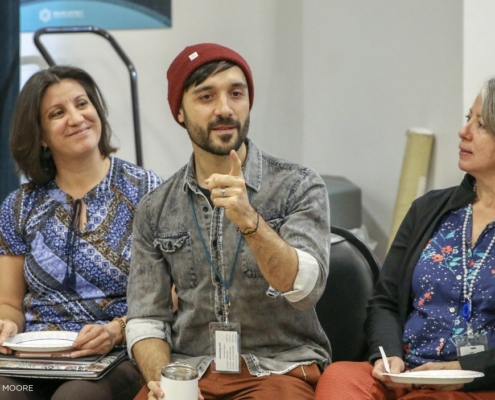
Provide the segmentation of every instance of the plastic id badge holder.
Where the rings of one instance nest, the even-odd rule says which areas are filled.
[[[457,356],[463,356],[473,354],[484,351],[488,348],[488,342],[487,335],[483,333],[484,334],[478,334],[466,335],[458,337],[455,340],[457,351]]]
[[[211,322],[209,325],[211,349],[211,354],[214,358],[214,361],[211,366],[212,372],[219,373],[241,373],[240,348],[240,339],[241,327],[239,323],[233,322],[225,323]]]

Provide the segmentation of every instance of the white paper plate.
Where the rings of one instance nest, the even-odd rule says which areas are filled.
[[[36,352],[51,351],[58,351],[71,349],[74,341],[77,336],[77,332],[63,331],[43,331],[39,332],[29,332],[18,334],[8,339],[5,343],[4,341],[3,346],[11,348],[13,350],[20,350]]]
[[[458,384],[472,382],[475,378],[484,377],[483,373],[475,371],[463,370],[424,370],[426,371],[407,372],[399,374],[394,374],[384,373],[384,375],[390,376],[392,381],[397,383],[416,384],[422,384],[426,385],[431,384]]]

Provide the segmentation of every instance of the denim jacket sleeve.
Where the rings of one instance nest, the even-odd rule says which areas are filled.
[[[300,179],[296,179],[288,192],[282,218],[277,225],[271,224],[289,245],[298,250],[298,257],[305,253],[308,257],[303,259],[305,269],[309,269],[309,273],[316,274],[306,287],[298,287],[298,281],[304,277],[298,275],[295,286],[293,291],[283,294],[286,298],[295,308],[303,310],[314,306],[321,296],[325,288],[329,269],[330,243],[330,215],[328,195],[325,184],[319,175],[311,169],[303,168]]]

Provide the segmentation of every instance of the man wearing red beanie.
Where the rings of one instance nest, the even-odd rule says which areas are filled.
[[[136,361],[148,384],[151,399],[164,395],[159,385],[161,368],[173,362],[185,363],[197,370],[200,378],[198,399],[314,399],[314,389],[321,372],[330,362],[330,344],[318,321],[314,306],[324,290],[328,273],[330,234],[328,195],[322,179],[313,170],[264,153],[248,138],[249,118],[254,96],[252,72],[244,58],[234,51],[218,44],[204,43],[187,47],[174,60],[168,70],[168,99],[172,113],[177,122],[186,128],[194,151],[189,162],[142,201],[135,215],[131,267],[128,290],[127,340],[129,352]],[[175,285],[179,299],[179,309],[174,313],[171,289]]]

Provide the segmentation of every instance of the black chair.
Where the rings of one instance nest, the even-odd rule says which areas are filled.
[[[346,229],[333,226],[331,227],[332,237],[330,260],[330,271],[325,291],[316,306],[316,311],[321,324],[329,339],[332,347],[332,361],[364,361],[367,356],[367,346],[366,339],[363,329],[363,324],[365,319],[367,302],[371,295],[380,272],[381,264],[374,253],[362,240]]]

